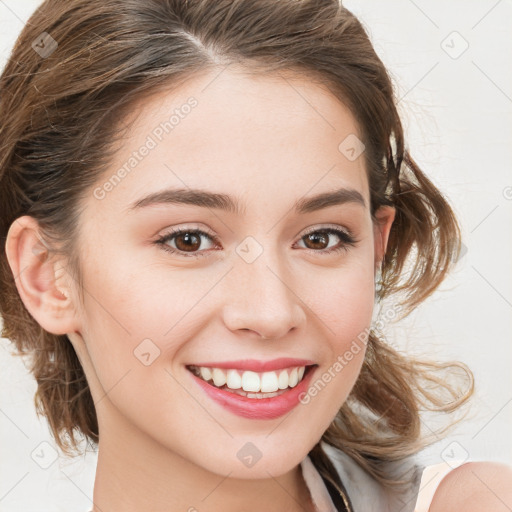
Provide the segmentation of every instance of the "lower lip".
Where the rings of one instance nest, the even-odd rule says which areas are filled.
[[[243,417],[253,419],[271,419],[279,417],[290,411],[300,403],[299,396],[307,391],[308,386],[313,374],[316,370],[316,366],[310,368],[301,381],[297,386],[290,388],[279,396],[267,398],[250,398],[226,391],[209,384],[188,370],[188,372],[198,384],[207,394],[211,398],[231,412]]]

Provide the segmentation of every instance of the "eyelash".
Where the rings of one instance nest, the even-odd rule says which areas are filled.
[[[166,242],[182,234],[188,233],[203,235],[210,238],[216,243],[218,243],[218,238],[212,234],[211,234],[199,229],[188,229],[178,228],[158,238],[154,243],[162,246],[165,251],[187,257],[197,258],[206,256],[205,251],[188,254],[168,246]],[[305,249],[315,253],[331,254],[349,250],[349,248],[355,246],[359,240],[355,239],[350,233],[340,229],[329,227],[309,231],[302,236],[300,240],[314,233],[325,233],[330,235],[334,234],[338,236],[342,241],[340,246],[326,250]]]

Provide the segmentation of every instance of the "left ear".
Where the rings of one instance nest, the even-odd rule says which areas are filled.
[[[375,271],[377,271],[380,266],[386,251],[390,230],[395,217],[396,210],[393,206],[383,205],[376,210],[375,215],[376,220],[374,223],[374,253],[375,257],[374,261]]]

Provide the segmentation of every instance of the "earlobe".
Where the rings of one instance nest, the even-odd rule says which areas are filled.
[[[389,235],[396,213],[396,208],[386,205],[378,208],[375,213],[376,222],[374,224],[374,241],[375,245],[374,249],[375,259],[375,269],[379,268],[386,252]]]
[[[23,216],[18,218],[12,223],[8,232],[5,249],[7,258],[13,274],[18,292],[26,308],[38,323],[47,331],[58,335],[72,332],[77,329],[75,309],[71,301],[69,289],[58,282],[65,280],[63,274],[63,267],[59,265],[59,261],[52,257],[51,251],[46,245],[41,237],[39,224],[33,217]]]

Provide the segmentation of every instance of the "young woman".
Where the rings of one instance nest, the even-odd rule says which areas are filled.
[[[0,174],[1,283],[0,309],[4,322],[3,334],[32,359],[38,412],[46,416],[59,447],[68,454],[76,445],[75,434],[82,434],[99,448],[93,500],[93,511],[332,511],[509,510],[512,468],[500,463],[467,462],[455,468],[422,467],[415,456],[441,434],[425,436],[421,428],[421,410],[454,411],[467,402],[473,391],[472,372],[461,363],[444,364],[413,359],[389,347],[371,323],[376,302],[402,318],[434,292],[454,263],[460,247],[458,224],[450,205],[404,149],[404,138],[390,79],[359,21],[336,0],[46,0],[26,24],[0,80],[1,141]],[[460,384],[445,381],[436,373],[447,369],[466,371]],[[494,483],[491,489],[475,485],[475,475]]]

